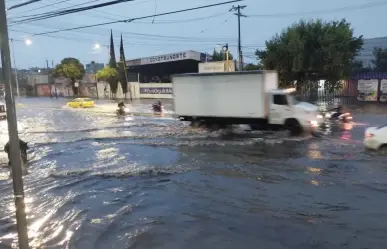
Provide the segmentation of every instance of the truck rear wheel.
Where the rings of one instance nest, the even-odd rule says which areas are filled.
[[[292,136],[296,136],[301,134],[303,130],[299,122],[295,119],[287,119],[285,123],[285,128],[290,131],[290,135]]]

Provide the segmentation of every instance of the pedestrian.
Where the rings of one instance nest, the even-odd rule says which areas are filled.
[[[22,141],[24,140],[19,139],[19,143],[21,154],[22,164],[26,163],[27,161],[27,149],[29,148],[27,142]],[[8,141],[4,147],[4,151],[7,153],[8,157],[8,165],[11,166],[10,155],[10,146]]]

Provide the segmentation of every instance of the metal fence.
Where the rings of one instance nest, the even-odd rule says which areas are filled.
[[[329,91],[320,86],[316,82],[312,82],[304,87],[298,91],[298,96],[300,100],[316,104],[317,105],[328,106],[340,104],[345,105],[354,105],[358,104],[359,100],[357,98],[358,94],[357,85],[357,80],[342,80],[340,89],[333,91]]]

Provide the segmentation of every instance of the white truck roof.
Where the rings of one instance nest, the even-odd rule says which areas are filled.
[[[224,75],[238,75],[257,74],[261,74],[272,73],[276,73],[276,71],[274,70],[255,70],[251,71],[244,71],[226,72],[214,72],[198,73],[194,73],[176,74],[171,77],[181,77],[198,76],[205,76]]]
[[[273,89],[269,91],[270,93],[275,94],[290,94],[296,92],[296,89],[294,88],[289,88],[287,89]]]

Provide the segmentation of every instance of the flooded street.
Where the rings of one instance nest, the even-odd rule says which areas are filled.
[[[110,248],[163,249],[182,248],[223,249],[230,248],[298,249],[321,248],[382,249],[385,245],[387,226],[387,203],[385,199],[387,191],[387,157],[375,152],[365,152],[362,142],[365,127],[386,123],[385,116],[369,113],[353,112],[355,124],[351,131],[342,131],[337,127],[332,128],[332,133],[321,137],[288,138],[286,133],[250,133],[239,130],[231,135],[192,130],[188,126],[167,116],[163,118],[149,117],[117,118],[113,104],[101,104],[106,113],[62,108],[63,102],[49,99],[42,102],[31,100],[18,110],[20,138],[30,143],[29,175],[24,178],[30,239],[35,247],[56,248],[103,249]],[[17,240],[12,184],[7,167],[0,167],[0,248],[8,248]],[[7,122],[1,120],[0,147],[8,141]],[[136,103],[131,109],[138,112],[150,112],[148,103]],[[2,151],[0,159],[2,165],[7,165],[7,155]]]

